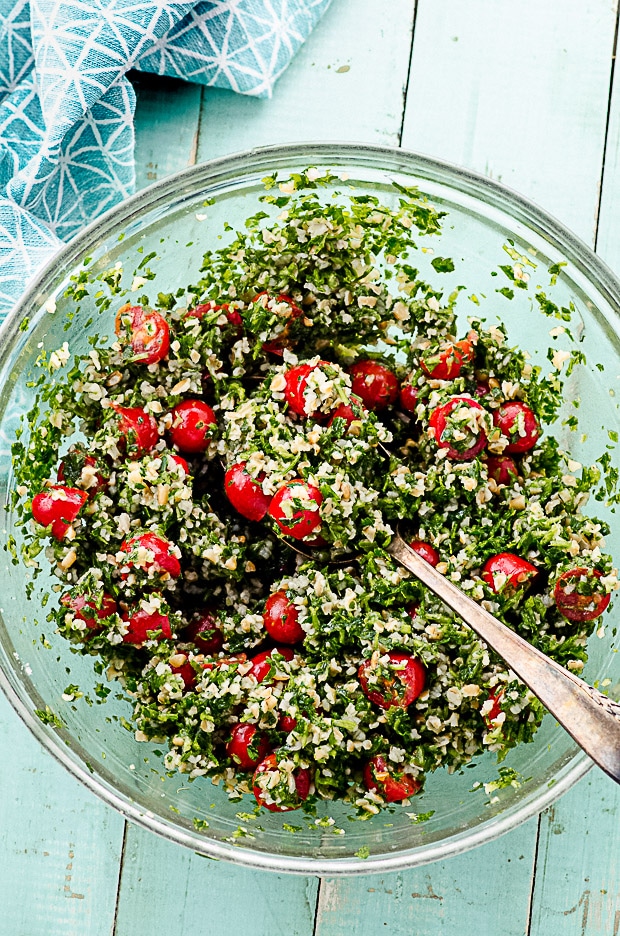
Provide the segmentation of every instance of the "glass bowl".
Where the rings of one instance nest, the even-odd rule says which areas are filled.
[[[528,350],[534,362],[548,367],[549,330],[562,322],[542,315],[532,297],[554,277],[553,297],[559,307],[575,306],[572,324],[588,362],[575,368],[567,382],[564,418],[574,412],[573,401],[578,398],[582,436],[557,423],[560,443],[582,462],[592,461],[608,448],[612,467],[620,461],[611,440],[620,428],[615,388],[620,370],[620,284],[589,248],[538,208],[490,179],[406,152],[357,145],[313,144],[258,149],[192,168],[147,189],[96,221],[60,252],[36,280],[0,333],[0,497],[3,504],[12,485],[9,449],[21,412],[28,408],[33,394],[27,384],[41,347],[51,351],[67,340],[72,351],[84,351],[88,333],[103,326],[99,313],[74,319],[65,332],[65,316],[70,304],[63,294],[70,277],[88,256],[91,270],[110,270],[141,248],[144,255],[157,252],[156,280],[147,287],[152,295],[173,290],[196,274],[204,250],[216,247],[226,221],[235,228],[260,207],[263,178],[277,171],[281,179],[310,166],[327,167],[342,179],[320,190],[329,199],[333,190],[372,194],[394,205],[399,195],[393,183],[417,186],[439,208],[446,211],[441,238],[428,243],[438,255],[454,258],[455,270],[444,274],[441,284],[448,289],[464,286],[457,305],[462,316],[477,314],[506,322],[510,341]],[[499,778],[495,756],[486,754],[453,776],[441,770],[429,776],[424,792],[407,808],[390,809],[362,823],[340,804],[318,804],[318,823],[297,813],[251,815],[254,803],[230,802],[224,792],[202,777],[190,783],[180,775],[166,776],[156,745],[138,744],[122,724],[131,706],[112,691],[105,705],[62,698],[68,683],[76,683],[93,700],[97,700],[92,660],[72,653],[67,643],[49,630],[37,580],[31,599],[26,599],[26,568],[11,562],[5,546],[15,523],[8,508],[0,521],[3,550],[0,608],[0,682],[14,707],[37,738],[72,774],[131,820],[199,853],[263,869],[328,875],[388,871],[445,858],[492,839],[549,805],[587,771],[591,763],[548,715],[533,743],[513,749],[503,763],[522,779],[488,793],[484,785]],[[585,678],[617,691],[620,680],[620,655],[614,651],[609,622],[605,639],[592,638]],[[530,274],[529,290],[514,288],[513,300],[498,290],[514,287],[500,267],[514,270],[515,263]],[[620,525],[604,505],[596,504],[596,512],[616,528],[607,545],[620,558]],[[431,275],[432,251],[417,251],[414,259],[422,274]],[[333,827],[319,822],[330,814],[335,820]],[[109,334],[113,308],[104,324]]]

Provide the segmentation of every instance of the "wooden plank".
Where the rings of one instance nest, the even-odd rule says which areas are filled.
[[[136,143],[135,147],[136,185],[137,190],[195,163],[200,115],[200,107],[203,90],[201,86],[177,80],[134,71],[129,75],[137,97],[134,123]]]
[[[552,807],[545,811],[542,818],[530,936],[567,936],[578,933],[582,936],[617,936],[620,932],[620,787],[596,768],[590,774]]]
[[[124,827],[122,817],[97,799],[52,759],[29,733],[4,697],[0,695],[0,733],[4,753],[0,760],[0,826],[2,833],[0,844],[0,905],[2,909],[1,932],[11,936],[110,936],[112,931]]]
[[[207,89],[204,95],[198,153],[199,161],[256,146],[296,141],[325,140],[359,141],[398,146],[409,60],[411,35],[414,13],[414,0],[390,0],[389,16],[376,0],[338,0],[330,8],[277,84],[272,100],[244,97],[225,91]]]
[[[524,0],[516,5],[510,0],[419,0],[402,145],[474,169],[521,191],[556,216],[588,242],[593,240],[604,142],[617,3],[598,0],[566,0],[560,5],[549,0]]]
[[[523,936],[526,929],[538,819],[533,819],[494,842],[448,860],[408,871],[383,876],[375,875],[358,878],[327,879],[322,885],[318,905],[316,936],[349,936],[353,933],[388,933],[392,936],[465,936],[496,933],[502,936]],[[504,899],[497,898],[509,895],[509,907]]]
[[[169,933],[224,936],[239,932],[250,933],[254,936],[312,936],[318,879],[262,872],[204,858],[136,827],[129,827],[126,843],[115,936],[152,936],[156,933]]]

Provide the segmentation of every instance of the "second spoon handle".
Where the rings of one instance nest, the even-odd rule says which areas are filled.
[[[392,555],[463,619],[507,664],[597,765],[620,784],[620,704],[601,693],[548,657],[494,617],[412,550],[408,546],[400,536],[396,535],[389,549]]]

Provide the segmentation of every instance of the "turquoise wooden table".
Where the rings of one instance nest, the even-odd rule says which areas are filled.
[[[573,229],[620,274],[620,70],[615,70],[617,0],[423,0],[336,0],[279,85],[272,101],[256,100],[136,74],[137,179],[139,188],[195,162],[258,145],[303,140],[346,140],[400,146],[471,167],[523,192]],[[336,879],[277,876],[204,859],[127,823],[64,772],[35,742],[4,700],[0,698],[0,856],[0,936],[217,936],[243,930],[255,936],[330,936],[389,933],[393,936],[569,936],[617,936],[620,932],[620,787],[594,770],[555,805],[497,841],[450,860],[391,875]]]

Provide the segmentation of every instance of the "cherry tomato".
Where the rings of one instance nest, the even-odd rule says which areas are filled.
[[[134,362],[147,365],[161,361],[169,352],[169,327],[167,321],[159,312],[139,306],[125,306],[119,310],[116,319],[116,332],[122,340],[128,341],[131,345]]]
[[[291,716],[282,714],[280,717],[278,723],[278,728],[284,732],[289,733],[294,730],[297,726],[297,719]]]
[[[554,597],[557,608],[564,617],[571,621],[582,622],[594,620],[604,612],[610,601],[610,594],[597,590],[597,580],[602,577],[598,570],[581,567],[567,570],[561,574],[556,583],[554,590]]]
[[[268,650],[262,651],[251,658],[252,667],[246,675],[253,675],[259,684],[263,681],[271,671],[272,667],[277,665],[275,661],[272,662],[273,653],[277,653],[287,661],[291,661],[295,655],[289,646],[278,646]]]
[[[364,769],[364,783],[368,791],[376,791],[388,802],[399,802],[414,795],[421,789],[421,782],[412,776],[399,770],[396,765],[388,765],[383,755],[376,755],[366,765]]]
[[[151,451],[156,445],[159,439],[158,426],[153,416],[147,413],[141,407],[123,407],[112,403],[112,408],[118,416],[118,424],[121,440],[138,454],[142,454]]]
[[[294,413],[299,416],[317,419],[322,415],[319,411],[312,413],[307,412],[306,407],[306,401],[304,395],[309,375],[318,368],[330,366],[329,362],[324,361],[320,361],[313,365],[307,364],[295,365],[287,370],[284,375],[285,379],[284,395],[290,409]]]
[[[238,513],[252,521],[261,521],[267,513],[272,500],[272,495],[263,494],[261,483],[265,476],[261,472],[255,480],[248,472],[245,462],[239,462],[226,471],[224,482],[224,491],[228,499]]]
[[[429,378],[444,380],[452,380],[459,376],[464,364],[472,361],[474,356],[474,347],[470,339],[465,339],[454,343],[444,343],[438,348],[423,353],[420,362],[420,367]]]
[[[172,409],[173,421],[169,431],[172,442],[183,454],[192,454],[204,452],[208,446],[217,423],[215,413],[209,405],[200,400],[188,399],[179,403]]]
[[[336,419],[344,419],[349,429],[356,423],[362,424],[367,411],[360,398],[352,394],[350,400],[349,404],[341,403],[333,412],[328,422],[328,426],[332,426]]]
[[[222,647],[224,640],[223,635],[218,625],[215,615],[210,610],[205,610],[192,618],[183,631],[183,639],[194,644],[198,650],[205,654],[210,655],[217,653]]]
[[[437,550],[429,543],[419,540],[412,540],[409,544],[410,548],[423,558],[427,562],[432,566],[436,566],[440,560],[440,556]]]
[[[272,639],[285,644],[295,644],[300,642],[305,638],[305,633],[298,620],[298,611],[294,603],[289,600],[285,590],[280,590],[270,595],[266,602],[263,618],[265,628]]]
[[[493,412],[493,424],[500,429],[501,433],[509,439],[509,443],[503,448],[506,454],[522,453],[534,447],[540,435],[540,429],[535,414],[528,405],[520,401],[509,401],[502,404],[498,409]]]
[[[107,487],[108,481],[99,471],[95,472],[87,470],[94,468],[97,463],[95,458],[78,447],[71,450],[60,462],[57,471],[57,480],[62,483],[69,482],[71,486],[78,487],[86,490],[89,497],[93,497],[101,490]]]
[[[410,383],[405,383],[400,387],[399,402],[400,408],[406,412],[411,413],[415,413],[418,400],[418,388]]]
[[[386,664],[382,663],[373,664],[372,660],[365,660],[358,669],[358,678],[363,691],[369,700],[383,708],[399,707],[406,708],[421,694],[424,688],[426,672],[422,663],[410,654],[399,651],[390,651],[387,655],[390,661]]]
[[[152,570],[160,574],[168,574],[175,579],[181,574],[181,568],[178,558],[172,553],[170,542],[157,534],[150,532],[145,532],[123,542],[120,548],[122,552],[127,552],[128,556],[124,563],[125,566],[140,568],[147,571]],[[127,573],[123,573],[121,577],[126,577]]]
[[[195,686],[197,679],[197,674],[189,660],[179,666],[171,666],[172,673],[176,674],[181,676],[185,689],[190,690]]]
[[[484,719],[487,725],[490,729],[496,726],[493,724],[502,711],[501,705],[504,695],[504,691],[501,689],[495,693],[491,693],[488,698],[493,703],[491,709],[484,715]]]
[[[498,484],[508,485],[518,477],[518,469],[513,459],[508,456],[489,456],[487,460],[487,470],[489,478],[493,479]]]
[[[253,781],[253,791],[259,805],[271,811],[278,812],[290,811],[298,808],[307,797],[310,791],[311,777],[309,770],[305,768],[298,768],[294,771],[295,791],[293,794],[287,787],[286,792],[287,802],[278,803],[266,801],[267,790],[263,789],[258,780],[262,773],[278,773],[281,777],[281,782],[285,783],[287,775],[279,771],[276,753],[274,751],[261,761],[254,772]]]
[[[139,609],[131,613],[125,613],[121,615],[122,620],[128,623],[127,633],[122,638],[123,642],[141,646],[149,637],[149,632],[160,632],[155,639],[170,639],[172,635],[168,616],[155,612],[149,612]]]
[[[419,604],[415,603],[417,604],[412,604],[407,607],[406,611],[412,621],[417,617],[417,613],[419,608]]]
[[[239,723],[232,727],[230,740],[226,746],[227,753],[238,766],[246,770],[254,769],[267,755],[270,749],[269,741],[266,735],[258,730],[255,724]]]
[[[279,489],[271,500],[268,512],[269,516],[273,518],[282,531],[295,539],[302,539],[317,530],[321,524],[321,518],[319,509],[323,499],[319,489],[301,479],[295,479],[288,482]]]
[[[228,303],[218,304],[213,301],[207,303],[201,304],[187,311],[183,317],[186,318],[196,318],[201,319],[207,314],[218,311],[224,313],[228,323],[238,330],[243,329],[243,320],[240,313],[237,309],[230,309]]]
[[[89,630],[96,632],[102,629],[101,622],[117,612],[117,602],[105,592],[93,599],[80,594],[72,595],[68,593],[60,597],[60,603],[71,611],[75,619],[85,622]]]
[[[399,395],[399,383],[393,372],[384,365],[372,360],[363,360],[352,365],[349,370],[352,380],[352,392],[359,397],[367,408],[374,411],[379,411],[394,403]]]
[[[515,554],[505,552],[490,557],[485,563],[481,573],[484,580],[495,593],[502,594],[513,594],[517,589],[533,579],[538,573],[538,569],[526,560]]]
[[[484,412],[483,407],[472,398],[456,396],[452,398],[446,403],[434,409],[429,417],[429,426],[433,429],[436,442],[440,448],[446,448],[451,459],[456,460],[470,460],[476,457],[486,446],[487,438],[486,434],[475,418],[478,411]]]
[[[188,463],[182,456],[175,454],[171,453],[167,453],[168,459],[172,461],[176,465],[180,466],[183,470],[186,475],[190,475],[190,471]]]
[[[77,517],[81,508],[88,498],[86,491],[63,485],[53,485],[39,493],[32,499],[32,514],[35,521],[45,527],[50,526],[52,535],[57,539],[62,540],[71,524]]]

